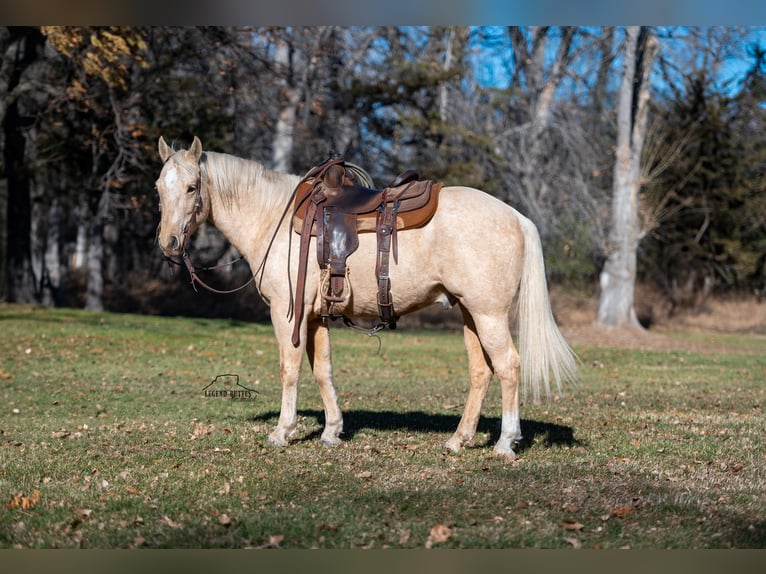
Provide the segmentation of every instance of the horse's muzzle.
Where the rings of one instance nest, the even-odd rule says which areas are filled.
[[[180,256],[183,250],[183,241],[176,235],[170,235],[164,242],[162,238],[159,239],[158,244],[164,256],[171,257]]]

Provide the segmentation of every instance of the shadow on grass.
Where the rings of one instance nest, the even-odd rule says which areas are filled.
[[[341,438],[351,441],[358,432],[367,430],[451,433],[456,430],[460,417],[455,415],[427,413],[422,411],[400,412],[396,411],[351,410],[344,412],[344,431]],[[517,453],[525,451],[536,442],[541,443],[546,447],[569,447],[583,444],[574,437],[573,427],[534,420],[521,419],[521,427],[523,438],[514,449]],[[477,428],[477,433],[486,433],[490,436],[487,446],[493,446],[500,436],[500,420],[481,416]],[[320,410],[307,410],[298,411],[299,416],[314,419],[324,427],[324,412]],[[255,422],[276,421],[279,415],[278,411],[270,411],[258,415],[251,420]],[[321,428],[301,438],[297,441],[316,440],[321,434]]]

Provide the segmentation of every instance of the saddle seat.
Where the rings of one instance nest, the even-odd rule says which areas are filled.
[[[294,230],[301,236],[298,275],[295,297],[293,344],[298,346],[300,324],[303,314],[303,300],[310,238],[317,237],[317,260],[322,272],[322,317],[339,317],[341,305],[347,300],[348,292],[343,285],[347,282],[346,258],[358,248],[358,233],[375,232],[377,236],[377,260],[375,272],[378,283],[378,303],[379,315],[383,325],[395,328],[396,318],[390,291],[389,254],[393,251],[394,263],[398,262],[397,231],[423,226],[431,219],[438,205],[438,195],[443,183],[432,180],[418,180],[418,174],[412,170],[407,170],[381,190],[364,187],[356,182],[353,170],[348,169],[342,158],[334,158],[310,170],[296,187],[292,222]]]

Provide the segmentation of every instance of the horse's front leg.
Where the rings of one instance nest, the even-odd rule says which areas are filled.
[[[309,323],[307,337],[307,354],[323,401],[325,414],[325,427],[319,442],[326,446],[338,446],[341,442],[339,437],[343,428],[342,414],[338,406],[336,393],[333,383],[333,371],[331,357],[331,345],[329,327],[318,319]]]
[[[282,393],[280,414],[277,426],[271,434],[268,439],[271,444],[283,447],[288,445],[292,436],[296,432],[297,422],[297,411],[298,383],[301,371],[301,365],[305,344],[305,326],[301,335],[301,344],[297,347],[293,346],[291,340],[291,325],[286,321],[274,321],[274,328],[279,348],[280,360],[280,377],[282,385]]]

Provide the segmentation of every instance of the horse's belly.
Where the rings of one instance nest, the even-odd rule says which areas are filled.
[[[396,315],[403,315],[426,307],[436,302],[446,303],[448,296],[441,283],[440,271],[436,263],[436,258],[428,256],[430,239],[424,229],[415,229],[398,232],[398,261],[394,261],[393,252],[389,256],[389,271],[394,308]],[[337,308],[347,315],[360,317],[369,316],[378,316],[378,282],[376,274],[377,252],[376,236],[372,233],[360,234],[359,248],[347,258],[348,276],[351,292],[344,304]]]

